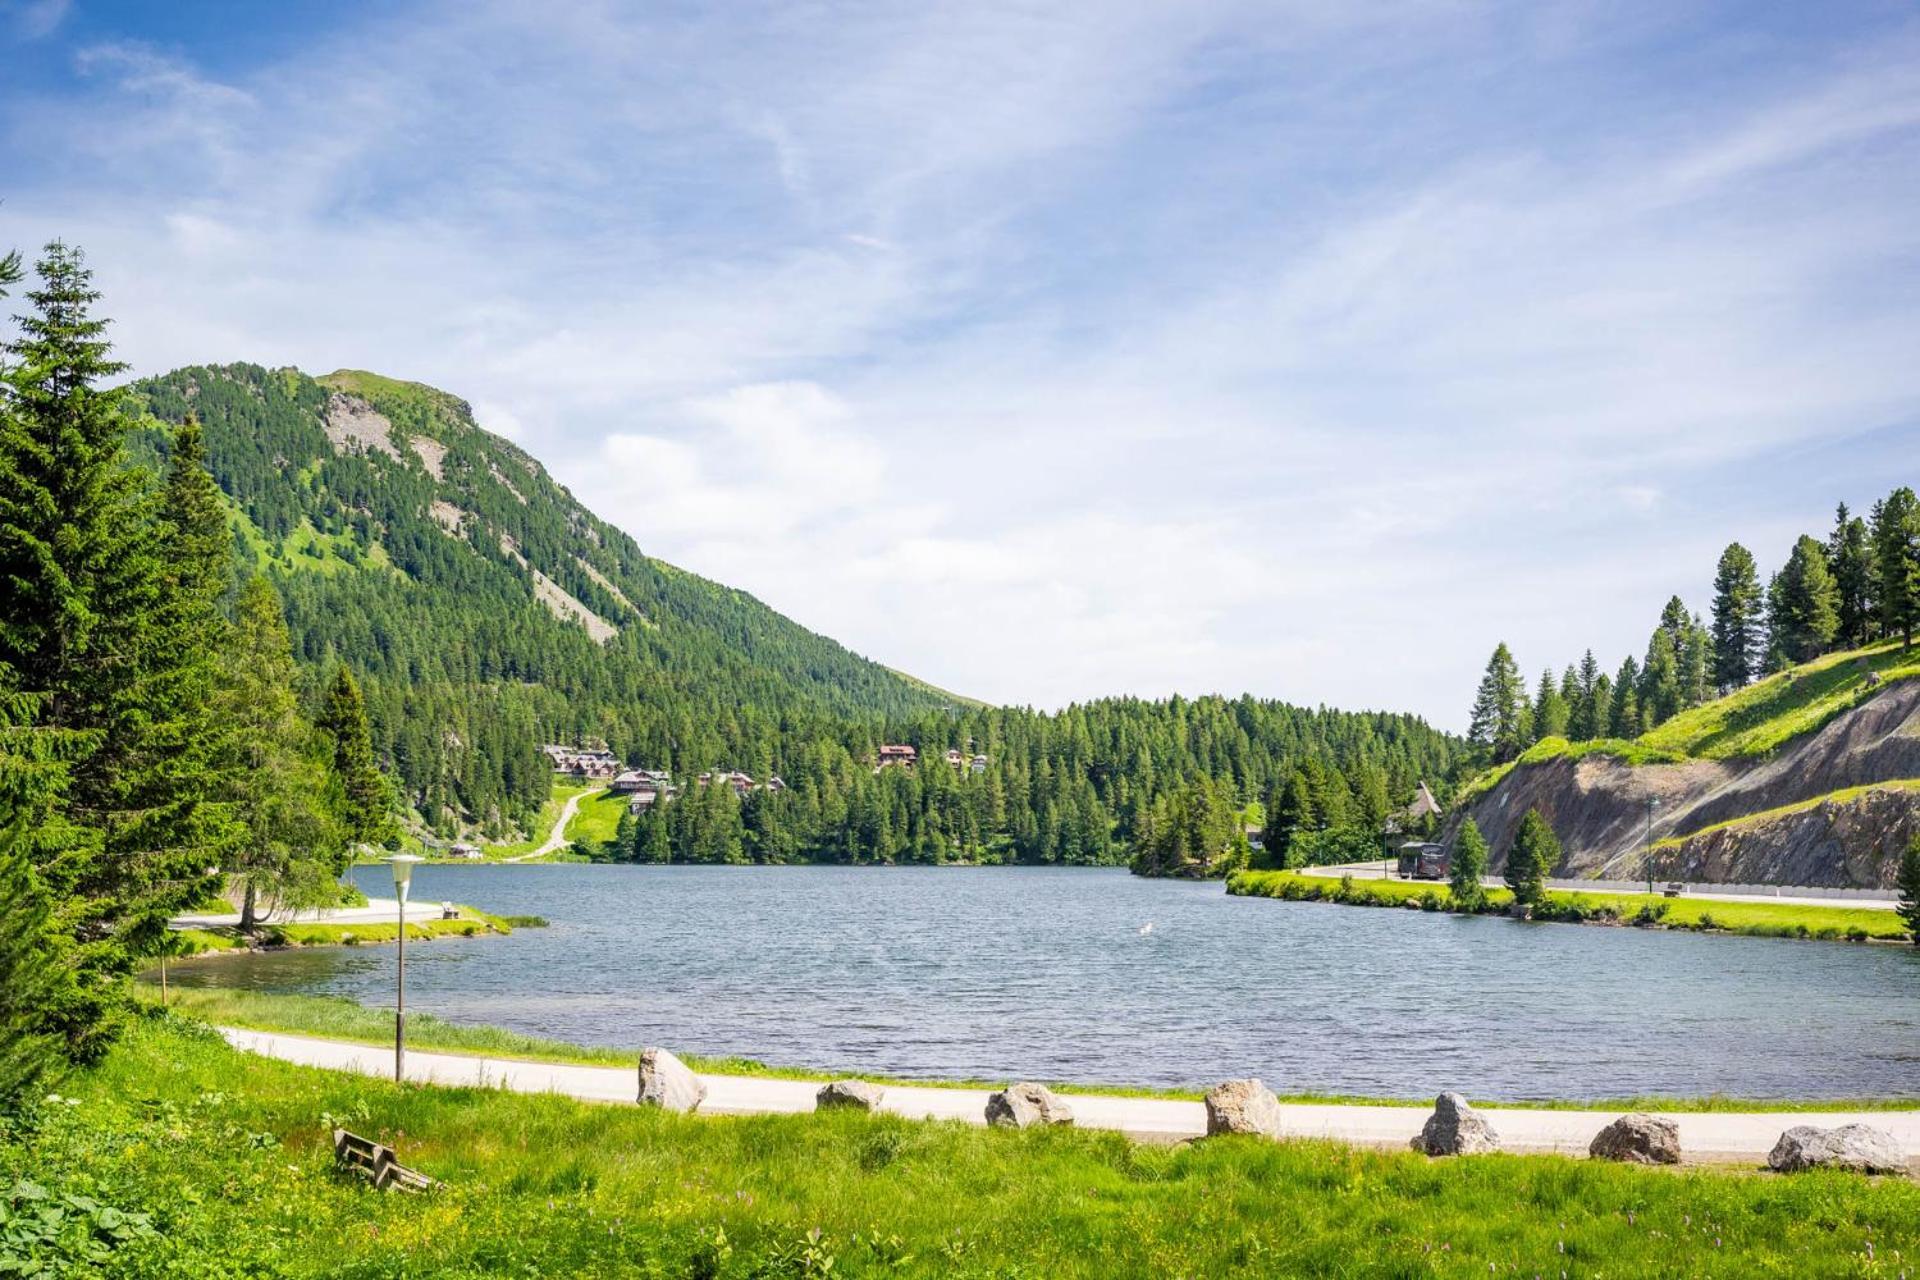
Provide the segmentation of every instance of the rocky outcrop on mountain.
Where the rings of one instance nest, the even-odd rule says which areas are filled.
[[[1920,827],[1920,788],[1889,788],[1834,796],[1852,789],[1920,779],[1920,679],[1879,685],[1876,693],[1814,732],[1790,741],[1766,756],[1637,766],[1598,753],[1520,764],[1467,808],[1493,850],[1493,869],[1499,871],[1524,813],[1536,807],[1553,827],[1564,851],[1555,876],[1632,879],[1645,873],[1649,798],[1657,801],[1650,830],[1657,844],[1653,866],[1658,878],[1703,883],[1744,883],[1873,888],[1891,887],[1904,845]]]

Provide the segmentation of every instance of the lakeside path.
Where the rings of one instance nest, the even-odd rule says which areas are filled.
[[[519,863],[543,857],[557,851],[567,843],[565,834],[577,812],[579,805],[585,800],[603,794],[604,788],[582,792],[568,798],[547,839],[539,848],[527,854],[501,859],[502,863]]]
[[[260,919],[263,924],[397,924],[400,903],[394,898],[369,898],[365,906],[303,909],[298,911],[282,910],[261,913]],[[169,927],[175,929],[208,929],[239,926],[242,917],[237,910],[223,913],[188,913],[169,919]],[[407,922],[417,924],[440,920],[444,914],[442,902],[410,899],[406,911]]]
[[[1803,1123],[1827,1128],[1857,1122],[1884,1128],[1899,1140],[1911,1166],[1920,1158],[1920,1110],[1855,1113],[1667,1113],[1678,1125],[1687,1162],[1761,1165],[1782,1131]],[[407,1080],[436,1085],[495,1087],[523,1093],[552,1093],[588,1101],[633,1104],[637,1093],[637,1068],[600,1067],[407,1050]],[[1405,1149],[1430,1114],[1427,1107],[1282,1103],[1284,1136],[1330,1139],[1361,1146]],[[1117,1130],[1138,1140],[1168,1142],[1204,1136],[1206,1111],[1198,1101],[1066,1093],[1061,1095],[1072,1108],[1079,1127]],[[1485,1112],[1507,1151],[1585,1156],[1592,1137],[1621,1113],[1615,1111],[1502,1108]],[[304,1065],[376,1076],[392,1074],[392,1048],[221,1026],[220,1032],[237,1049]],[[702,1074],[710,1093],[700,1109],[703,1114],[763,1114],[812,1112],[820,1082]],[[882,1109],[911,1118],[953,1120],[984,1125],[985,1089],[888,1085]]]
[[[1714,892],[1710,885],[1690,885],[1678,898],[1746,904],[1753,903],[1772,903],[1821,907],[1893,911],[1897,904],[1893,897],[1873,898],[1834,895],[1737,893]],[[1297,868],[1295,873],[1308,876],[1338,879],[1348,875],[1357,880],[1381,879],[1396,880],[1401,878],[1386,870],[1380,859],[1367,862]],[[1554,879],[1546,882],[1546,887],[1555,891],[1600,895],[1645,896],[1644,888],[1601,887],[1585,881]],[[1481,878],[1483,887],[1490,889],[1505,888],[1505,880],[1492,875]],[[1445,884],[1444,879],[1426,882],[1437,887]]]

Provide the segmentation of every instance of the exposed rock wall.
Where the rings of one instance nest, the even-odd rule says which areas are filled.
[[[1490,844],[1495,870],[1500,869],[1523,814],[1536,807],[1551,824],[1563,845],[1563,860],[1554,874],[1569,877],[1631,878],[1644,873],[1648,798],[1658,799],[1651,831],[1655,840],[1680,836],[1681,846],[1657,851],[1654,865],[1660,877],[1706,882],[1778,883],[1843,887],[1891,887],[1903,845],[1920,823],[1920,791],[1887,791],[1688,838],[1708,826],[1865,785],[1920,777],[1920,681],[1904,681],[1837,717],[1817,732],[1790,742],[1763,758],[1635,767],[1601,755],[1518,766],[1468,809]]]

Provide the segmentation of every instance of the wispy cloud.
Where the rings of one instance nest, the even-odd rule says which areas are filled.
[[[1485,649],[1504,636],[1528,664],[1637,647],[1667,593],[1701,599],[1720,542],[1746,536],[1765,560],[1841,496],[1864,500],[1895,478],[1843,445],[1857,433],[1920,420],[1911,265],[1920,249],[1920,32],[1865,5],[1759,17],[1732,5],[1161,3],[680,9],[608,2],[558,11],[499,1],[385,9],[256,64],[198,62],[127,36],[64,51],[76,73],[63,92],[0,96],[12,154],[0,244],[65,234],[93,251],[126,354],[144,370],[215,359],[377,368],[454,389],[652,552],[739,585],[889,663],[977,695],[1045,705],[1115,691],[1225,690],[1420,710],[1453,725]]]

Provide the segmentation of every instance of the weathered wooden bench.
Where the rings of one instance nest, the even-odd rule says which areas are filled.
[[[340,1169],[356,1173],[369,1179],[376,1188],[420,1192],[437,1184],[430,1177],[401,1165],[392,1149],[343,1129],[334,1129],[335,1163]]]
[[[1668,898],[1676,898],[1682,896],[1686,889],[1686,884],[1682,882],[1670,882],[1665,889],[1663,895]]]

